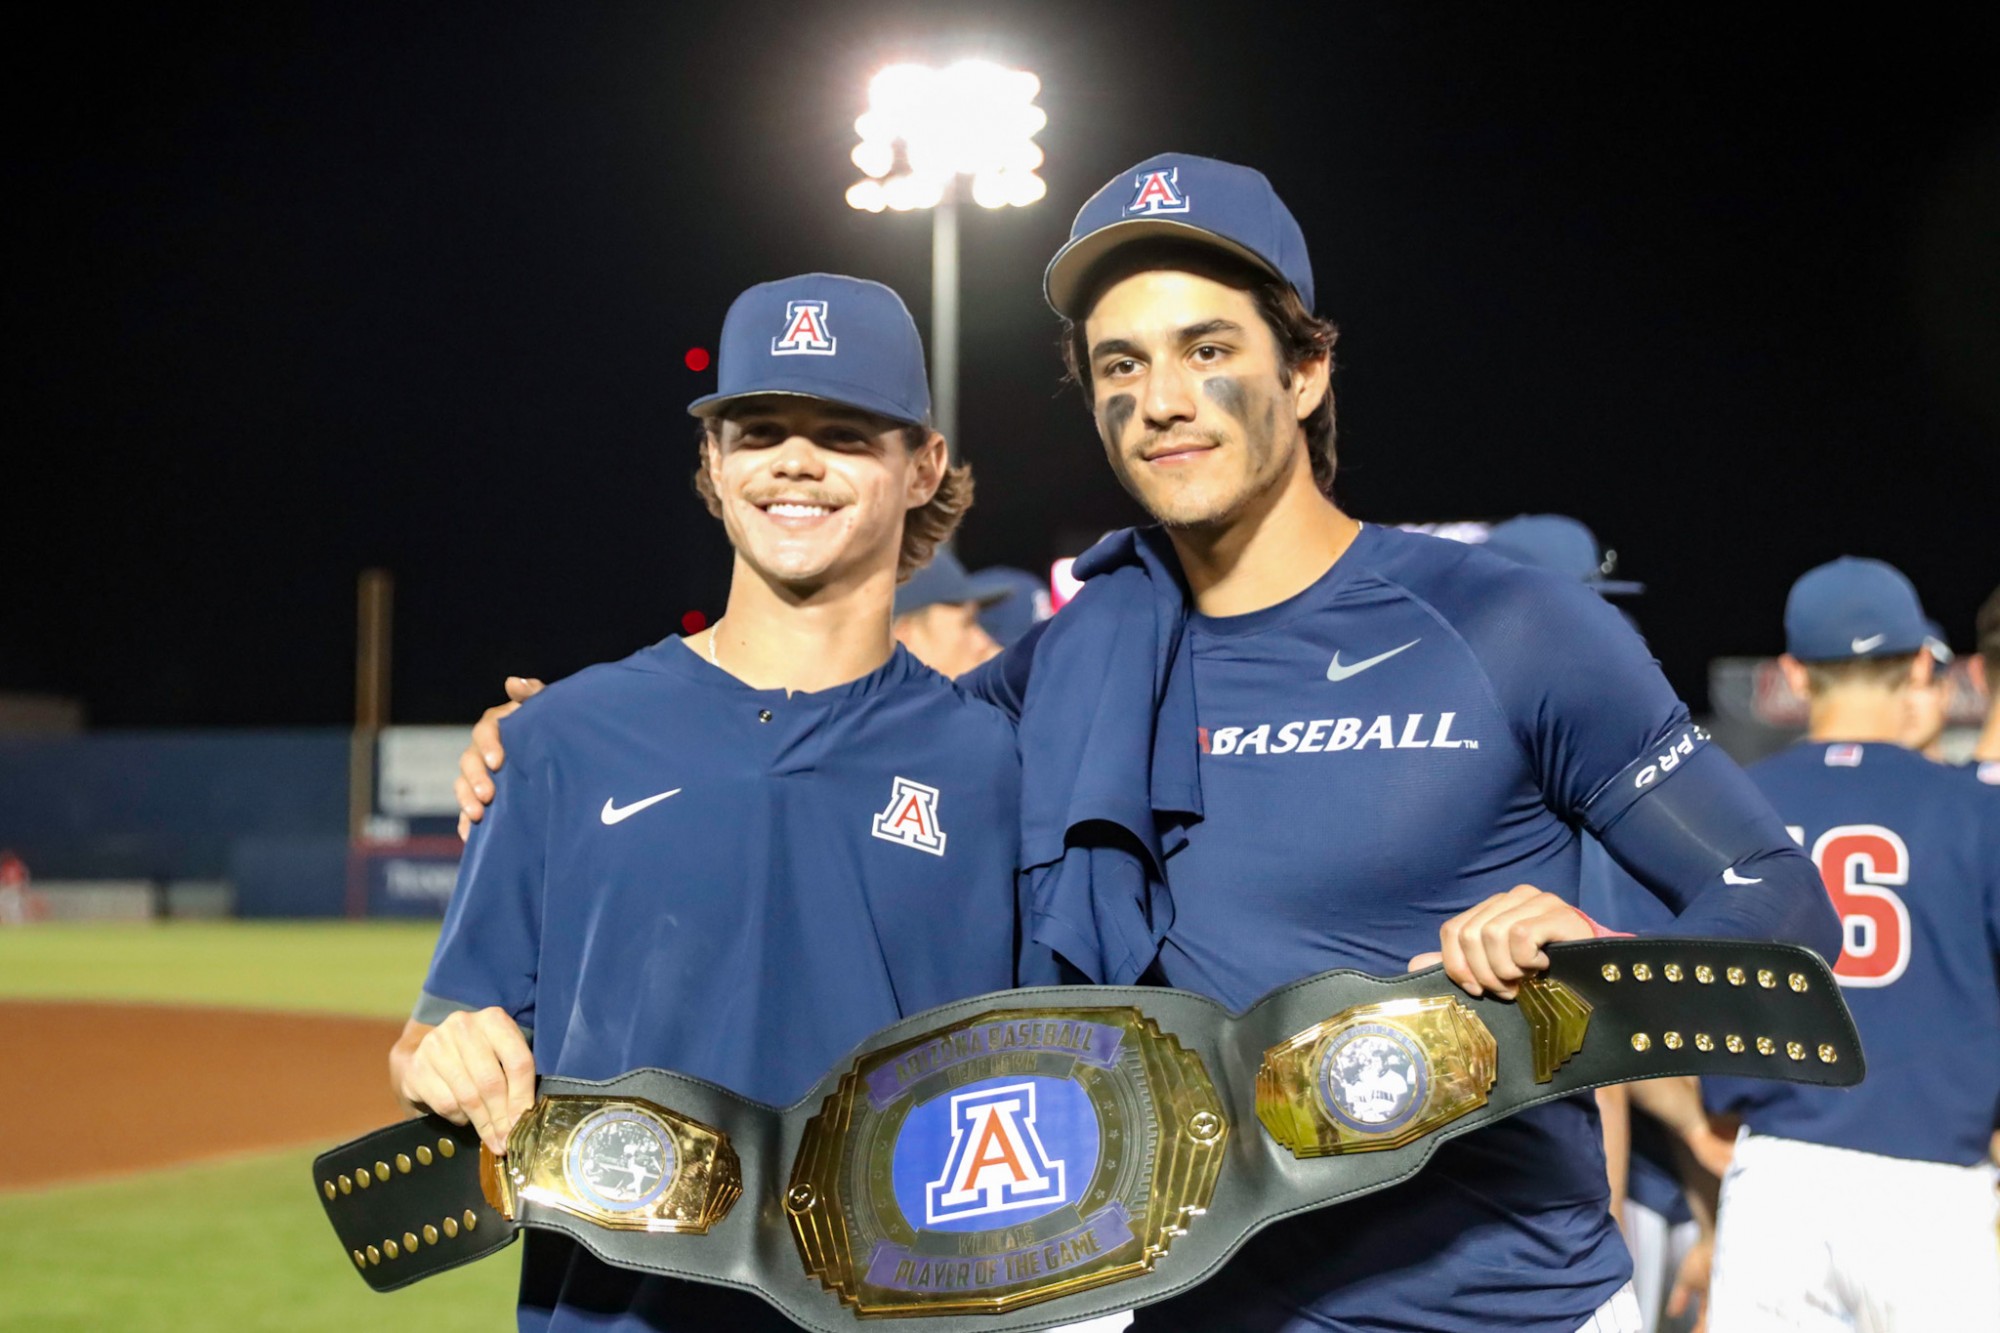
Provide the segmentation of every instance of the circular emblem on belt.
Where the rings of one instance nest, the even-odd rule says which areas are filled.
[[[1396,1027],[1379,1023],[1365,1023],[1343,1031],[1329,1042],[1321,1058],[1317,1079],[1320,1095],[1329,1113],[1348,1129],[1365,1134],[1389,1133],[1402,1127],[1417,1115],[1425,1102],[1431,1079],[1429,1060],[1420,1044]]]
[[[665,1129],[650,1117],[629,1110],[604,1110],[587,1117],[572,1134],[565,1160],[568,1181],[582,1199],[602,1209],[619,1213],[644,1208],[661,1197],[672,1182],[678,1165],[675,1144]]]

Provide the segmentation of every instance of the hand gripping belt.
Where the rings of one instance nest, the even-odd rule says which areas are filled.
[[[1412,1177],[1442,1141],[1540,1103],[1605,1084],[1657,1076],[1728,1074],[1846,1087],[1863,1077],[1860,1041],[1827,965],[1804,948],[1719,940],[1648,938],[1552,945],[1550,971],[1524,984],[1517,1002],[1467,997],[1437,969],[1388,979],[1337,970],[1279,989],[1239,1016],[1191,993],[1148,987],[1060,987],[990,993],[917,1014],[875,1034],[798,1104],[780,1111],[687,1076],[647,1069],[599,1082],[544,1076],[502,1159],[483,1152],[473,1132],[429,1116],[387,1127],[322,1155],[312,1181],[349,1259],[372,1288],[388,1291],[502,1248],[525,1226],[566,1233],[610,1265],[755,1291],[804,1328],[835,1333],[877,1316],[915,1317],[938,1329],[1034,1330],[1165,1299],[1209,1277],[1253,1233],[1287,1216],[1359,1198]]]

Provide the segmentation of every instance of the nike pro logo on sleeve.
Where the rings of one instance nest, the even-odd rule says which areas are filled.
[[[1357,663],[1344,666],[1340,660],[1340,653],[1336,652],[1327,670],[1326,677],[1329,681],[1338,682],[1359,674],[1421,642],[1420,638]]]
[[[607,798],[600,815],[602,823],[607,826],[614,825],[647,808],[678,794],[682,789],[676,788],[636,802],[622,808],[617,807],[611,798]]]

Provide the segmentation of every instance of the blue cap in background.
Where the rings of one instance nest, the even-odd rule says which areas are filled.
[[[1915,653],[1924,648],[1928,633],[1918,594],[1906,575],[1883,561],[1845,556],[1804,573],[1792,586],[1785,607],[1786,652],[1800,661],[1815,662],[1888,657]]]
[[[733,400],[772,394],[807,397],[844,405],[900,422],[921,423],[929,420],[930,399],[923,348],[916,326],[899,295],[880,283],[835,274],[813,273],[755,285],[736,298],[725,317],[716,359],[717,391],[693,401],[687,410],[698,418],[719,415]]]
[[[1484,547],[1524,565],[1541,568],[1579,580],[1605,596],[1643,593],[1644,584],[1608,578],[1616,565],[1616,553],[1602,550],[1593,532],[1583,522],[1562,514],[1522,515],[1491,527]]]
[[[899,617],[937,604],[956,605],[975,603],[983,606],[1011,596],[1011,590],[975,581],[955,555],[948,549],[940,547],[929,563],[911,575],[898,589],[895,596],[893,614]]]
[[[1302,230],[1263,174],[1250,168],[1187,154],[1168,153],[1152,157],[1119,174],[1086,201],[1073,222],[1070,238],[1050,263],[1045,275],[1045,295],[1057,314],[1076,320],[1089,271],[1116,248],[1135,240],[1166,237],[1208,245],[1247,261],[1291,285],[1309,311],[1315,308],[1314,280]]]
[[[985,591],[1004,590],[1006,596],[984,605],[979,617],[982,626],[992,638],[1004,648],[1018,641],[1038,622],[1049,618],[1054,613],[1049,579],[1019,568],[996,566],[973,572],[972,579],[975,586]]]

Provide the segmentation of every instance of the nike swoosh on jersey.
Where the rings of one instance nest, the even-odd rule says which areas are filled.
[[[1420,638],[1365,660],[1344,666],[1340,660],[1340,653],[1336,652],[1327,670],[1326,677],[1329,681],[1337,682],[1354,676],[1404,651],[1420,642]]]
[[[1859,654],[1871,651],[1886,640],[1886,634],[1878,634],[1864,638],[1860,637],[1853,638],[1851,642],[1851,648],[1854,653]]]
[[[607,798],[600,815],[602,823],[608,826],[616,824],[647,808],[678,794],[682,789],[676,788],[633,803],[622,808],[616,806],[613,799]]]
[[[1760,878],[1751,878],[1740,876],[1732,866],[1724,870],[1722,877],[1725,885],[1740,886],[1759,884],[1764,881]]]

